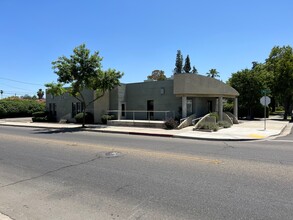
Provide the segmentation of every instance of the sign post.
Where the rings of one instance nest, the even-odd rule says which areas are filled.
[[[264,106],[264,130],[266,130],[266,107],[268,107],[268,105],[269,105],[271,101],[270,97],[266,96],[264,96],[260,99],[260,103]]]

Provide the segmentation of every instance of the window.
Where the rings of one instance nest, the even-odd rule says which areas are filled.
[[[121,104],[121,116],[124,117],[125,117],[125,104],[123,104],[125,103]]]
[[[76,103],[72,103],[72,118],[76,117],[74,116],[77,115],[79,113],[83,112],[84,108],[84,107],[83,103],[79,102],[74,102]]]
[[[208,112],[213,112],[212,103],[212,101],[208,101]]]
[[[49,103],[49,115],[54,116],[58,115],[57,114],[56,109],[56,103]]]
[[[192,106],[192,99],[187,99],[187,115],[191,115],[193,113]]]

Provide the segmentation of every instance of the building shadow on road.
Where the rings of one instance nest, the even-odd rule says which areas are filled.
[[[89,129],[98,128],[95,126],[85,126],[87,127],[83,127],[67,128],[45,128],[35,129],[33,133],[36,134],[51,134],[68,133],[73,133],[77,132],[86,131]],[[101,129],[101,126],[100,127]]]

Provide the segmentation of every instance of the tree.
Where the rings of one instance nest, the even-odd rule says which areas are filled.
[[[208,77],[214,78],[219,77],[219,72],[215,69],[210,69],[208,73],[206,73]]]
[[[54,73],[58,75],[57,83],[49,83],[45,85],[48,88],[47,93],[54,95],[61,95],[65,93],[68,93],[74,97],[82,103],[83,109],[83,120],[82,127],[85,127],[85,120],[86,110],[89,105],[105,95],[106,92],[111,90],[120,84],[119,80],[124,74],[114,69],[109,69],[103,72],[101,63],[102,59],[99,55],[99,51],[96,51],[92,54],[90,54],[90,50],[86,48],[85,44],[82,44],[74,49],[72,55],[68,58],[64,56],[58,58],[58,60],[52,62]],[[82,92],[86,89],[90,89],[95,91],[96,95],[94,99],[86,102],[86,98]],[[66,88],[64,86],[65,84],[70,86]]]
[[[154,70],[151,75],[147,76],[147,79],[152,80],[159,81],[168,79],[167,78],[163,70]]]
[[[228,84],[232,87],[236,89],[239,93],[240,94],[238,99],[239,103],[239,110],[240,110],[247,116],[252,119],[254,118],[254,110],[258,108],[259,104],[259,101],[262,95],[261,91],[265,88],[260,77],[255,71],[249,69],[245,69],[243,70],[242,70],[232,74],[232,77],[228,80]]]
[[[176,61],[174,70],[174,74],[178,74],[182,73],[183,63],[183,55],[182,55],[180,50],[177,50]]]
[[[21,96],[21,99],[33,99],[32,96],[31,96],[27,94],[23,95],[25,96]]]
[[[2,91],[4,90],[0,90],[1,98],[2,100],[2,96],[4,92]]]
[[[196,66],[193,66],[192,71],[193,74],[198,74],[198,72],[196,68],[194,67]]]
[[[38,99],[43,99],[44,93],[45,92],[41,89],[39,89],[37,93]]]
[[[273,47],[267,60],[266,61],[267,69],[272,73],[273,77],[273,82],[271,88],[273,93],[280,99],[281,99],[284,104],[284,108],[285,110],[284,115],[284,119],[287,119],[287,116],[290,114],[292,106],[293,90],[293,49],[289,46],[285,46],[281,47],[277,46]]]
[[[188,54],[185,60],[185,63],[183,69],[185,73],[190,73],[191,67],[189,55]]]

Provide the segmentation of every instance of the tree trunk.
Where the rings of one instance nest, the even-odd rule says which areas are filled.
[[[276,110],[276,101],[274,97],[271,97],[271,104],[272,112],[275,112]]]
[[[85,124],[86,114],[86,106],[84,102],[83,105],[84,106],[83,109],[83,118],[82,127],[85,128]]]
[[[284,109],[285,107],[284,111],[285,109],[284,114],[284,120],[287,120],[288,115],[291,115],[290,109],[292,97],[290,96],[285,98]]]

